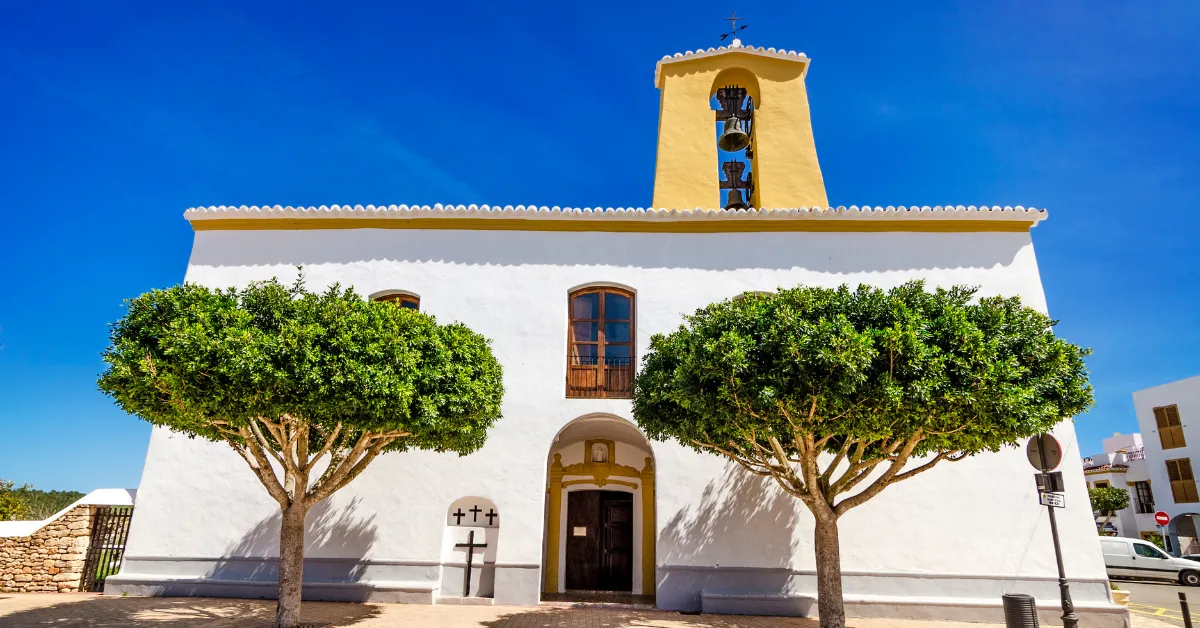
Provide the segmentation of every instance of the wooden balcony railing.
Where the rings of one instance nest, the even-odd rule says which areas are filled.
[[[596,357],[571,356],[568,364],[566,397],[571,398],[631,398],[632,394],[633,369],[632,358],[605,357],[602,365]]]

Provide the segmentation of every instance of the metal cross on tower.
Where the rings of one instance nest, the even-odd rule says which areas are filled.
[[[731,31],[725,33],[721,35],[720,40],[724,41],[729,37],[748,27],[748,25],[737,26],[737,22],[747,18],[741,18],[736,16],[736,11],[731,11],[731,17],[721,19],[731,22]]]

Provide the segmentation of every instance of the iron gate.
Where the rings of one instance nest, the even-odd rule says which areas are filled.
[[[128,533],[133,510],[133,506],[98,506],[94,515],[90,542],[83,570],[80,587],[80,591],[93,592],[102,592],[107,577],[117,572],[120,566]]]

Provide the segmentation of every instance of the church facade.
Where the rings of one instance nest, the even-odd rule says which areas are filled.
[[[502,417],[481,450],[467,457],[420,451],[383,455],[353,483],[313,510],[307,522],[305,598],[433,603],[467,597],[523,606],[577,591],[639,594],[662,609],[793,614],[806,612],[816,591],[811,516],[800,502],[719,457],[645,439],[631,413],[631,379],[652,335],[676,329],[683,315],[712,302],[797,284],[894,286],[918,277],[935,286],[977,285],[983,294],[1018,295],[1033,308],[1046,309],[1030,232],[1047,213],[1018,207],[829,208],[813,141],[805,83],[810,60],[801,54],[736,45],[664,58],[655,70],[661,108],[653,209],[587,209],[519,207],[208,207],[185,212],[196,234],[185,280],[219,288],[277,277],[289,282],[302,264],[310,288],[351,284],[359,293],[464,323],[489,338],[506,374]],[[1003,592],[1033,593],[1043,610],[1057,608],[1058,586],[1047,520],[1023,452],[1011,449],[941,466],[889,489],[841,519],[846,608],[850,614],[997,620]],[[278,550],[279,510],[236,454],[225,446],[154,428],[122,570],[107,581],[106,593],[261,597],[274,595]],[[1067,507],[1060,516],[1064,557],[1076,606],[1087,625],[1128,625],[1128,615],[1112,603],[1070,421],[1055,431],[1066,450]]]

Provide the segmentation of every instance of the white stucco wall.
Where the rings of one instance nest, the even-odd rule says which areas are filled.
[[[571,419],[599,411],[632,420],[629,400],[564,399],[568,290],[589,282],[612,282],[636,289],[637,356],[643,355],[651,335],[676,328],[685,312],[745,292],[803,283],[828,286],[862,282],[888,287],[919,277],[932,285],[977,284],[985,295],[1020,295],[1029,306],[1046,309],[1029,233],[790,233],[686,234],[364,230],[197,232],[186,280],[220,288],[276,276],[290,282],[301,263],[311,288],[339,282],[365,295],[392,288],[419,294],[422,309],[444,321],[459,320],[488,337],[505,370],[504,414],[481,451],[468,457],[419,452],[384,456],[331,501],[309,546],[311,556],[413,566],[404,578],[436,578],[447,505],[466,495],[486,496],[505,514],[494,553],[498,566],[539,571],[542,557],[547,461],[555,434]],[[1039,507],[1031,470],[1021,450],[1011,449],[942,466],[889,489],[841,520],[842,558],[847,577],[847,599],[985,599],[998,605],[1001,592],[1024,589],[1054,603],[1056,570],[1045,510]],[[705,587],[710,569],[742,568],[780,576],[787,590],[804,591],[813,570],[812,519],[801,503],[711,457],[668,443],[652,443],[657,475],[659,605],[690,605],[684,592]],[[269,556],[276,552],[271,523],[276,508],[239,459],[225,447],[154,430],[127,552],[134,566],[121,576],[151,578],[156,570],[202,579],[215,563],[199,559],[232,556]],[[1088,504],[1073,426],[1068,421],[1055,431],[1066,448],[1067,508],[1059,513],[1066,567],[1079,607],[1108,604],[1106,578]],[[497,600],[504,596],[501,576],[497,576]]]

